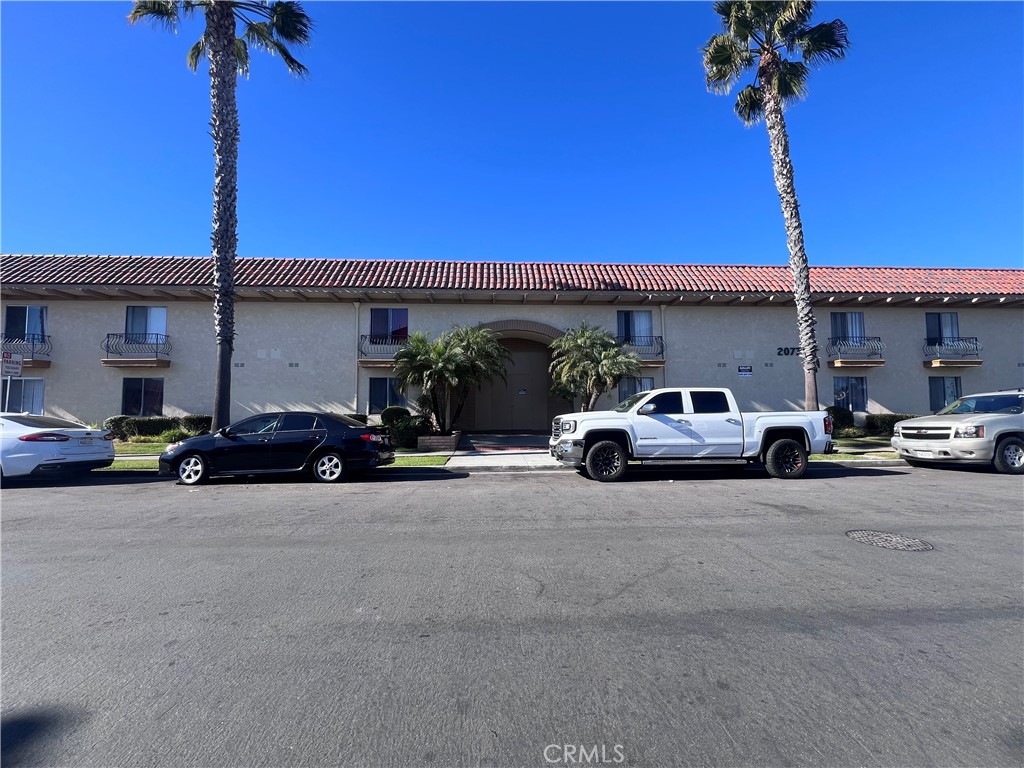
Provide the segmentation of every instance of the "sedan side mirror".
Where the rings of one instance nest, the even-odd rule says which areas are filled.
[[[228,427],[224,427],[216,431],[218,435],[229,439],[232,435]]]
[[[645,404],[638,409],[638,414],[643,415],[649,415],[656,412],[658,408],[653,404],[649,403]]]

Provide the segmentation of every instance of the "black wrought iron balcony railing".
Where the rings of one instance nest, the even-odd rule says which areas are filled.
[[[976,337],[937,337],[935,338],[926,338],[923,350],[925,356],[930,358],[969,357],[979,357],[983,348]]]
[[[150,333],[124,333],[122,334],[107,334],[102,347],[107,354],[117,357],[169,359],[172,348],[169,335]]]
[[[627,350],[634,353],[642,359],[664,359],[664,344],[662,336],[616,336],[617,342]]]
[[[389,335],[385,336],[361,335],[358,348],[360,357],[384,359],[393,357],[408,341],[408,337],[404,335],[400,336]]]
[[[52,349],[50,335],[27,333],[19,335],[5,335],[2,339],[2,351],[9,352],[22,355],[25,360],[49,360]]]
[[[886,345],[882,341],[880,337],[843,336],[839,337],[829,337],[826,349],[827,356],[835,358],[869,358],[876,357],[881,358],[886,349]]]

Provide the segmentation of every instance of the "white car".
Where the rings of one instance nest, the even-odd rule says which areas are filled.
[[[895,424],[891,445],[906,462],[914,466],[940,463],[991,464],[999,473],[1024,474],[1024,388],[975,394],[961,397],[934,415],[904,420]]]
[[[108,431],[53,417],[22,413],[0,413],[0,474],[5,477],[75,472],[110,466],[114,460],[113,434]]]

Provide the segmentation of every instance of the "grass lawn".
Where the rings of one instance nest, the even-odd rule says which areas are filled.
[[[117,460],[110,466],[95,471],[144,470],[157,470],[158,466],[158,461],[154,459],[130,459],[126,460]]]
[[[119,441],[115,441],[115,455],[157,455],[163,453],[168,443],[164,442],[142,443],[131,443]]]

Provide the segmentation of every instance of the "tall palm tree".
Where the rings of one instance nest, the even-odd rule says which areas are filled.
[[[558,394],[581,398],[583,411],[593,410],[602,394],[616,386],[622,378],[639,376],[640,362],[636,355],[625,350],[612,333],[583,321],[579,326],[569,329],[560,337],[551,343],[552,359],[549,369],[552,379],[552,392]]]
[[[291,55],[288,45],[308,45],[313,25],[300,3],[293,0],[262,2],[257,0],[137,0],[127,18],[131,24],[144,20],[159,23],[175,33],[181,20],[201,10],[205,17],[205,31],[188,52],[187,64],[195,72],[203,56],[208,57],[211,86],[211,124],[215,162],[211,245],[214,265],[214,321],[217,350],[213,426],[214,431],[229,423],[231,400],[231,362],[235,332],[234,309],[234,270],[237,245],[237,164],[240,135],[236,96],[237,75],[249,72],[249,48],[254,47],[281,57],[290,72],[301,77],[308,70]]]
[[[849,46],[846,25],[840,19],[811,25],[815,3],[808,0],[787,0],[783,2],[716,2],[713,9],[721,18],[723,32],[711,37],[702,50],[708,90],[727,95],[745,72],[753,70],[754,80],[737,93],[736,114],[748,127],[764,119],[769,137],[774,176],[784,218],[797,313],[801,357],[804,369],[805,409],[816,410],[818,406],[816,374],[819,364],[808,264],[784,113],[785,106],[806,96],[809,67],[843,59]]]
[[[436,428],[445,435],[458,419],[471,389],[496,376],[505,377],[510,354],[500,343],[494,330],[483,328],[457,327],[432,340],[423,332],[413,332],[394,358],[394,372],[403,393],[414,387],[419,387],[429,406]]]

